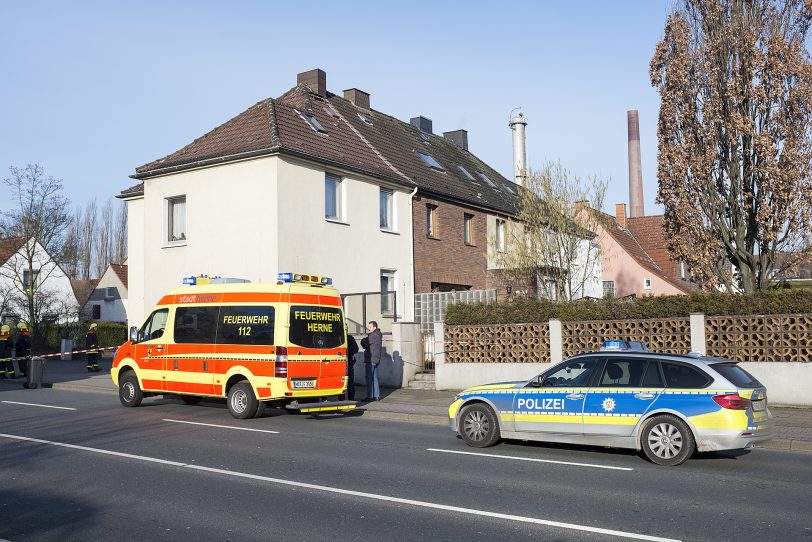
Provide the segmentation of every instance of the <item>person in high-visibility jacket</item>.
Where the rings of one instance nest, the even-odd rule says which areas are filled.
[[[97,334],[97,324],[92,322],[86,335],[86,343],[85,348],[89,351],[86,352],[87,368],[87,372],[100,372],[99,361],[100,354],[98,348],[99,346]]]
[[[4,378],[14,379],[16,376],[12,359],[14,356],[14,341],[11,335],[11,331],[9,325],[2,325],[0,328],[0,379],[6,379]]]
[[[18,365],[22,376],[26,378],[28,370],[28,360],[31,356],[31,341],[29,331],[27,325],[20,321],[17,326],[19,333],[15,343],[16,349],[16,357],[22,359],[18,359]]]

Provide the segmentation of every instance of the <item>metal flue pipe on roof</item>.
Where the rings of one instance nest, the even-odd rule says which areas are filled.
[[[519,185],[523,186],[527,173],[526,144],[526,127],[527,123],[526,118],[520,111],[517,114],[512,116],[510,120],[509,125],[513,133],[512,137],[513,141],[514,182]]]

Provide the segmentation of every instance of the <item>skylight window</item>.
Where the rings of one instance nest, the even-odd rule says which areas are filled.
[[[458,165],[458,170],[462,173],[464,177],[470,181],[475,181],[475,179],[462,165]]]
[[[428,135],[421,131],[418,131],[419,135],[424,142],[429,143],[430,143],[430,139],[429,139]]]
[[[307,121],[310,126],[316,131],[320,133],[327,133],[327,131],[311,113],[303,112],[299,112],[297,109],[296,111],[303,119]]]
[[[338,112],[337,111],[333,106],[332,104],[328,103],[324,106],[324,110],[330,117],[334,118],[338,118],[339,116]]]
[[[358,117],[366,124],[371,126],[373,123],[371,119],[366,115],[362,113],[357,113]]]
[[[492,188],[496,188],[496,186],[494,182],[484,173],[483,172],[479,172],[478,174],[481,179]]]
[[[444,168],[430,155],[426,153],[422,152],[418,152],[419,155],[428,166],[432,168],[440,171],[444,171]]]
[[[508,192],[514,195],[517,195],[517,193],[512,187],[507,184],[504,187]]]

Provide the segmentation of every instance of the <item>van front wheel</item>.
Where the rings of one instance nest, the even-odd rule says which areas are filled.
[[[137,376],[132,372],[127,372],[124,376],[120,378],[119,385],[119,397],[122,404],[127,407],[135,407],[139,406],[144,396],[139,384]]]
[[[254,417],[258,410],[259,402],[255,396],[251,385],[245,381],[241,381],[236,384],[229,390],[227,403],[229,411],[234,418],[241,419],[246,419]]]

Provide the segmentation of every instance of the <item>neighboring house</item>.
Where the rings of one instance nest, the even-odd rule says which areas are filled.
[[[111,264],[98,281],[83,307],[82,313],[84,318],[95,321],[127,322],[128,276],[128,264]]]
[[[418,116],[409,124],[370,108],[370,95],[357,89],[346,89],[342,97],[326,91],[326,73],[316,70],[299,74],[296,86],[278,98],[262,101],[178,151],[140,167],[132,177],[142,182],[119,194],[128,204],[129,297],[128,314],[131,325],[139,325],[154,303],[186,276],[204,274],[272,282],[280,270],[331,276],[342,293],[396,291],[398,318],[413,319],[415,292],[492,288],[500,285],[488,268],[489,241],[516,211],[517,187],[469,152],[465,130],[446,132],[443,137],[433,134],[431,120]],[[391,308],[382,302],[379,317],[391,317]]]
[[[598,211],[601,220],[598,235],[601,246],[601,255],[603,290],[604,296],[615,297],[654,295],[675,295],[686,294],[696,289],[694,285],[676,277],[681,267],[669,258],[665,245],[665,235],[662,229],[662,216],[626,218],[626,204],[617,204],[615,217]]]
[[[73,319],[77,313],[78,305],[70,280],[61,268],[40,244],[33,239],[15,238],[0,239],[0,313],[0,318],[4,323],[21,320],[30,323],[33,318],[28,313],[27,299],[24,290],[33,279],[36,285],[35,294],[37,301],[35,308],[39,321],[52,321],[61,322]],[[28,267],[27,256],[30,251],[34,256],[33,274]]]
[[[100,279],[71,279],[71,285],[73,290],[79,307],[80,307],[79,314],[80,319],[88,320],[90,317],[86,312],[87,302],[97,285]]]

